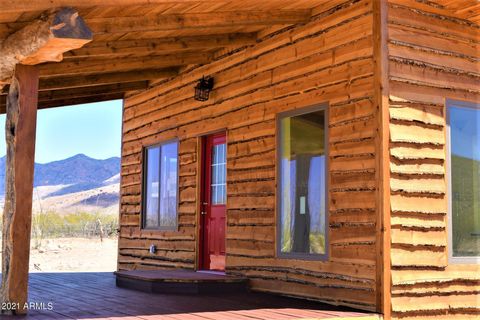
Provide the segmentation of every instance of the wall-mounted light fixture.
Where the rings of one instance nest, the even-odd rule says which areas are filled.
[[[198,82],[195,88],[195,97],[194,95],[195,100],[200,101],[206,101],[209,99],[209,95],[214,85],[214,79],[211,77],[202,77]]]
[[[152,244],[151,245],[149,249],[150,254],[155,254],[157,252],[157,248],[156,245]]]

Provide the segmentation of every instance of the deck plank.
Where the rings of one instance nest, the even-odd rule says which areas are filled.
[[[206,294],[198,295],[152,294],[120,288],[115,285],[115,277],[113,273],[32,273],[29,279],[29,301],[36,303],[53,304],[53,310],[30,310],[25,319],[64,319],[101,320],[105,319],[138,320],[222,320],[296,320],[308,318],[321,319],[360,319],[367,316],[372,316],[374,320],[376,315],[347,308],[334,306],[308,301],[255,292]]]

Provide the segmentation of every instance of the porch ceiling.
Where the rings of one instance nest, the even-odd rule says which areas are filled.
[[[125,93],[147,88],[154,83],[175,76],[185,67],[207,63],[217,56],[230,50],[254,43],[259,38],[284,26],[305,22],[318,11],[324,11],[325,7],[331,8],[348,1],[300,0],[295,1],[275,0],[262,1],[254,0],[62,0],[0,0],[0,43],[12,34],[39,17],[47,11],[66,6],[75,7],[94,33],[93,41],[80,49],[67,52],[62,62],[40,64],[39,108],[44,108],[124,98]],[[476,0],[436,0],[428,1],[406,0],[389,0],[401,4],[422,3],[435,10],[478,23],[480,19],[480,3]],[[7,86],[0,90],[0,114],[5,112]]]
[[[45,12],[59,7],[70,6],[76,9],[94,34],[93,41],[80,49],[67,52],[62,62],[40,64],[39,108],[45,108],[123,98],[126,92],[144,89],[154,82],[174,76],[185,67],[207,63],[220,53],[254,43],[262,32],[297,23],[307,22],[316,6],[325,4],[325,0],[305,0],[295,1],[273,0],[264,1],[252,0],[83,0],[40,0],[22,1],[0,0],[0,43],[12,34],[41,16]],[[0,112],[5,113],[7,85],[0,92]]]

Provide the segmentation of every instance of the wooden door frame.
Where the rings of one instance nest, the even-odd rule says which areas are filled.
[[[204,236],[203,229],[204,231],[203,221],[201,213],[203,208],[203,201],[205,197],[205,172],[204,168],[207,155],[205,151],[207,138],[210,136],[223,134],[225,137],[225,142],[228,146],[227,142],[228,140],[227,129],[224,128],[219,130],[211,131],[197,137],[197,152],[199,161],[197,163],[197,177],[196,181],[198,186],[197,191],[197,203],[196,207],[197,213],[197,230],[196,234],[197,238],[196,245],[196,270],[208,270],[204,268],[203,249],[202,245]],[[226,242],[227,226],[225,226],[225,241]],[[228,147],[226,153],[227,151],[227,163],[228,165]],[[226,243],[225,244],[225,252],[227,249]],[[228,196],[227,201],[228,203]]]

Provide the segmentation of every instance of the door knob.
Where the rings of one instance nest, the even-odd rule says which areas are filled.
[[[205,211],[201,211],[201,215],[206,215],[208,213]]]

